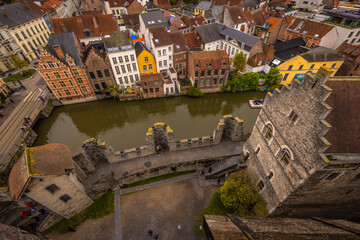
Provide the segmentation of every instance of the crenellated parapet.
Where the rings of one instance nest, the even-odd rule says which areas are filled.
[[[243,121],[240,119],[231,115],[226,115],[221,118],[214,131],[212,136],[195,137],[188,139],[177,139],[173,129],[169,126],[162,122],[158,122],[148,129],[146,133],[146,145],[114,152],[112,147],[106,146],[105,142],[94,138],[89,139],[83,142],[82,151],[74,159],[79,161],[78,165],[82,167],[85,172],[91,172],[99,161],[106,161],[110,163],[114,163],[151,155],[161,151],[177,151],[186,150],[219,144],[223,141],[244,141],[248,138],[249,133],[244,132]]]

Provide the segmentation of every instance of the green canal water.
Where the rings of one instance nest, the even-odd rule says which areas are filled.
[[[72,152],[79,150],[83,141],[89,138],[94,137],[101,139],[111,146],[117,151],[140,146],[146,144],[145,138],[146,130],[156,122],[164,122],[171,127],[179,140],[185,138],[198,137],[212,135],[213,130],[218,122],[222,115],[231,114],[244,120],[245,129],[251,131],[260,110],[250,108],[248,102],[251,99],[264,97],[266,93],[260,92],[243,92],[235,94],[225,93],[208,94],[200,98],[179,97],[169,98],[152,99],[141,101],[121,102],[114,99],[110,99],[66,106],[56,107],[49,118],[39,120],[34,129],[38,136],[34,145],[37,146],[49,143],[62,143],[68,146]]]

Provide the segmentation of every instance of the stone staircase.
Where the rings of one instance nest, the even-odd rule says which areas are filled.
[[[218,177],[225,174],[229,172],[235,171],[238,167],[246,167],[246,164],[242,163],[240,154],[236,156],[232,156],[226,159],[227,160],[220,161],[206,168],[204,174],[205,178],[213,178]]]
[[[112,189],[118,186],[119,186],[119,182],[117,180],[111,179],[97,184],[93,184],[91,188],[91,190],[97,190]]]

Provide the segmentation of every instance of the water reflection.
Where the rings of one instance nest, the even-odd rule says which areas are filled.
[[[259,110],[250,109],[248,105],[248,100],[254,98],[259,98],[264,97],[264,93],[256,92],[249,93],[229,94],[210,94],[198,99],[183,97],[154,99],[142,101],[122,102],[112,99],[61,107],[55,109],[50,118],[46,119],[40,120],[35,129],[39,136],[34,145],[41,145],[46,143],[55,142],[63,143],[69,146],[73,152],[80,146],[82,141],[90,137],[96,137],[104,140],[118,150],[138,146],[145,143],[145,131],[155,122],[161,121],[166,123],[173,128],[178,138],[188,138],[198,136],[210,135],[216,124],[222,115],[228,114],[232,114],[245,120],[245,129],[251,130],[258,114]]]

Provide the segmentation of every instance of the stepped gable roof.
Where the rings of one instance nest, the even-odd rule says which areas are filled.
[[[158,73],[154,74],[144,74],[140,75],[140,81],[143,82],[150,82],[159,81],[163,81],[162,75],[161,73]]]
[[[327,98],[326,103],[332,107],[332,110],[326,118],[326,121],[332,126],[329,131],[325,134],[325,138],[329,141],[331,145],[326,151],[328,153],[360,153],[360,121],[359,123],[360,115],[359,107],[360,97],[360,77],[331,77],[326,84],[328,86],[333,90],[330,96]]]
[[[62,144],[53,143],[37,147],[27,148],[25,152],[14,166],[11,171],[9,177],[9,188],[12,199],[18,199],[25,188],[29,179],[32,177],[44,176],[53,175],[63,175],[67,173],[67,171],[75,169],[74,162],[72,158],[72,154],[68,147]]]
[[[141,13],[140,16],[142,18],[145,25],[145,27],[163,26],[165,26],[168,30],[169,26],[168,23],[162,11],[158,10],[156,11],[152,11]]]
[[[84,30],[90,30],[91,37],[98,37],[108,35],[118,31],[118,29],[115,20],[111,14],[105,15],[99,14],[84,15],[68,18],[56,19],[52,19],[53,24],[55,33],[70,32],[74,32],[79,39],[83,39],[87,37]]]
[[[187,46],[189,46],[190,49],[196,48],[200,48],[200,46],[201,46],[199,41],[198,38],[197,33],[196,35],[195,31],[191,31],[193,32],[186,33],[184,34],[185,38],[185,42]]]
[[[246,44],[245,45],[244,49],[248,51],[259,41],[260,41],[260,38],[250,35],[232,28],[230,28],[222,24],[216,23],[211,23],[213,24],[208,24],[204,26],[200,26],[196,27],[197,34],[198,34],[200,38],[202,38],[205,43],[216,41],[221,39],[225,39],[226,36],[234,40],[241,46],[242,43]]]
[[[147,50],[147,49],[141,42],[137,41],[135,44],[135,48],[136,56],[138,56],[144,51],[150,52]]]
[[[343,61],[343,57],[335,50],[323,47],[318,47],[300,55],[303,58],[307,61],[309,62],[313,62],[332,61]]]
[[[66,54],[67,54],[73,58],[76,65],[77,66],[81,66],[83,65],[80,53],[81,49],[79,48],[75,34],[72,32],[68,32],[64,33],[50,34],[47,46],[44,49],[54,56],[56,58],[66,64]],[[63,52],[65,57],[63,58],[59,58],[56,53],[56,52],[52,46],[59,45],[61,48]]]
[[[287,30],[288,30],[309,36],[317,38],[322,38],[333,29],[336,27],[324,23],[312,21],[311,20],[295,18],[289,18],[289,20],[293,20],[289,25]]]
[[[211,1],[201,1],[195,8],[195,9],[204,10],[208,10],[210,9],[212,5]]]
[[[169,35],[171,40],[174,45],[173,50],[175,54],[177,53],[184,52],[186,51],[186,47],[184,34],[183,33],[178,31],[179,32],[170,32]]]
[[[228,55],[225,50],[216,50],[214,51],[192,51],[188,54],[191,54],[193,58],[193,63],[197,62],[199,63],[199,67],[201,70],[205,70],[208,68],[207,64],[211,62],[212,66],[214,69],[223,67],[220,65],[225,62],[228,68],[230,65],[230,63]]]
[[[1,9],[0,14],[0,25],[7,25],[9,29],[10,28],[26,23],[42,16],[42,15],[25,6],[24,4],[20,2],[15,2],[17,3],[8,4],[0,6]]]
[[[154,44],[156,47],[161,46],[171,45],[172,43],[172,41],[169,35],[169,34],[164,26],[157,26],[155,27],[149,27],[149,31],[151,32],[153,36],[153,40]]]
[[[89,42],[84,48],[83,55],[85,60],[86,59],[87,59],[88,54],[94,49],[99,56],[104,57],[106,50],[103,42],[101,41],[96,41],[92,42]]]

